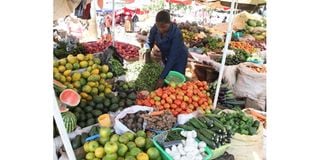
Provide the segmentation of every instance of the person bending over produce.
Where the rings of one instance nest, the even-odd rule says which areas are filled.
[[[167,75],[170,71],[176,71],[182,73],[180,74],[185,74],[186,65],[187,65],[188,54],[188,50],[184,43],[183,37],[181,32],[177,25],[170,21],[170,15],[167,11],[161,10],[163,11],[158,12],[156,16],[156,21],[155,25],[151,29],[147,41],[144,47],[146,50],[146,55],[150,55],[151,49],[155,45],[157,45],[161,52],[161,58],[164,65],[165,65],[164,69],[160,75],[157,83],[156,88],[162,87],[164,84],[164,80]]]

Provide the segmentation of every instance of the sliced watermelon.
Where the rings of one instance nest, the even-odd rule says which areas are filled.
[[[65,104],[69,106],[77,106],[80,102],[81,97],[80,96],[77,92],[71,89],[65,89],[65,91],[64,89],[60,95],[60,101]]]

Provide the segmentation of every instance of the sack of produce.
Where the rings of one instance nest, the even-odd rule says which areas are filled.
[[[146,124],[143,119],[143,115],[153,111],[153,108],[144,106],[134,105],[134,106],[127,108],[122,111],[116,116],[115,121],[114,128],[116,133],[118,134],[122,134],[128,131],[133,132],[135,132],[139,130],[144,130],[146,126]]]
[[[247,62],[248,63],[243,63],[239,65],[238,70],[239,72],[237,76],[237,80],[234,87],[234,94],[238,97],[256,97],[261,96],[266,94],[266,75],[265,66],[263,65],[258,65],[253,63]]]
[[[261,122],[258,129],[254,135],[248,135],[236,133],[232,136],[231,141],[230,147],[227,150],[227,152],[233,155],[234,155],[235,159],[240,160],[261,160],[265,158],[264,148],[263,144],[264,145],[263,125]],[[229,110],[228,110],[224,110],[224,112],[234,112]],[[245,115],[252,117],[254,117],[250,115],[246,114]]]
[[[266,109],[266,96],[264,96],[262,97],[256,98],[248,97],[246,100],[245,106],[248,107],[256,109],[261,111],[265,111]]]

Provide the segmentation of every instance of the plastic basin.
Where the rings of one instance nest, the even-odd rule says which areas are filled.
[[[176,71],[170,71],[164,81],[165,81],[166,84],[171,84],[169,83],[174,82],[176,84],[180,84],[185,82],[186,80],[185,76],[182,74]]]

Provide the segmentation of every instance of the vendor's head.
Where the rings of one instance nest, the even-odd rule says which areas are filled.
[[[167,33],[169,31],[170,23],[171,25],[170,17],[170,13],[164,10],[163,10],[159,12],[158,12],[156,16],[156,25],[158,29],[160,32],[160,33],[164,34],[162,33]]]

